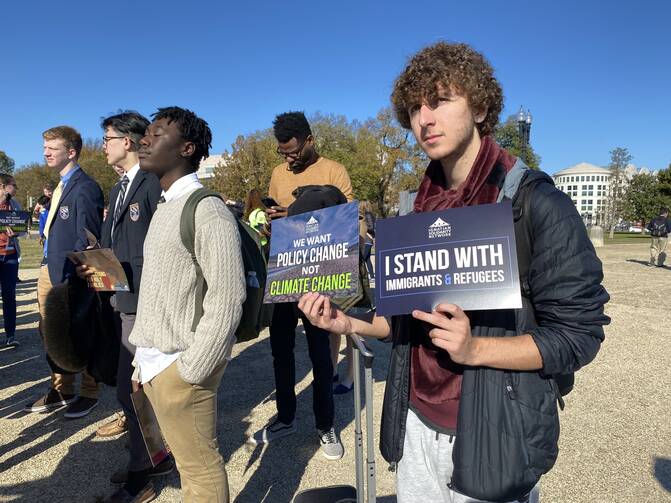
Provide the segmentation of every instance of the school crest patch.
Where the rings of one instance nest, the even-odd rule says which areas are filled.
[[[129,205],[129,212],[130,218],[133,222],[137,222],[139,220],[140,216],[140,212],[139,203],[133,203]]]
[[[67,206],[61,206],[59,209],[59,215],[62,220],[67,220],[69,217],[69,207]]]

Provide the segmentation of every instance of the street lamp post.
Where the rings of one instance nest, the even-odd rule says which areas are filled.
[[[523,143],[524,148],[528,146],[530,139],[530,132],[532,121],[532,116],[529,110],[525,111],[521,106],[517,116],[518,131]]]

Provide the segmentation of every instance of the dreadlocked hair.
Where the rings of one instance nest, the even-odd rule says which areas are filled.
[[[197,170],[202,159],[209,156],[209,149],[211,148],[212,134],[207,122],[200,118],[192,111],[178,107],[159,108],[152,116],[153,120],[167,119],[168,123],[176,122],[183,138],[188,141],[194,143],[195,147],[194,154],[190,157],[190,161],[193,167]]]

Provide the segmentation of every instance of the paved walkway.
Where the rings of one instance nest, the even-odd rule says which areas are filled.
[[[671,501],[671,401],[669,328],[671,324],[669,309],[671,270],[646,267],[647,248],[641,245],[621,245],[601,249],[606,286],[613,297],[606,310],[614,320],[607,330],[607,339],[596,361],[578,374],[575,391],[569,396],[562,417],[561,453],[555,469],[541,481],[543,503],[604,502],[652,502]],[[26,401],[36,399],[47,387],[48,372],[36,327],[35,283],[38,271],[21,271],[25,283],[19,284],[19,338],[23,345],[18,350],[0,350],[0,501],[43,502],[89,502],[112,491],[107,476],[125,463],[124,437],[106,440],[95,439],[95,429],[109,419],[116,408],[113,389],[104,389],[100,406],[88,417],[77,420],[64,420],[62,413],[24,414],[20,409]],[[261,427],[274,414],[272,363],[267,333],[261,340],[235,346],[235,357],[226,372],[220,391],[219,408],[219,435],[234,500],[239,503],[288,503],[297,490],[331,484],[354,484],[353,394],[336,397],[337,421],[346,451],[343,461],[329,462],[320,455],[312,418],[309,364],[305,342],[297,337],[297,380],[299,433],[265,448],[253,448],[245,443],[246,435]],[[375,435],[378,431],[389,347],[379,342],[371,343],[375,354]],[[378,502],[395,502],[393,475],[377,453]],[[159,502],[178,502],[180,497],[178,477],[174,475],[160,482]]]

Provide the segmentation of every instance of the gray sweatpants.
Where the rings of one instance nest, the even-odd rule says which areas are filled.
[[[481,500],[473,499],[452,490],[447,485],[450,480],[453,469],[452,458],[452,450],[454,443],[454,436],[439,434],[422,423],[413,411],[409,409],[407,420],[403,456],[398,465],[396,482],[398,503],[414,503],[418,502],[427,503],[487,503]],[[528,498],[528,503],[540,503],[539,490],[537,485]]]

